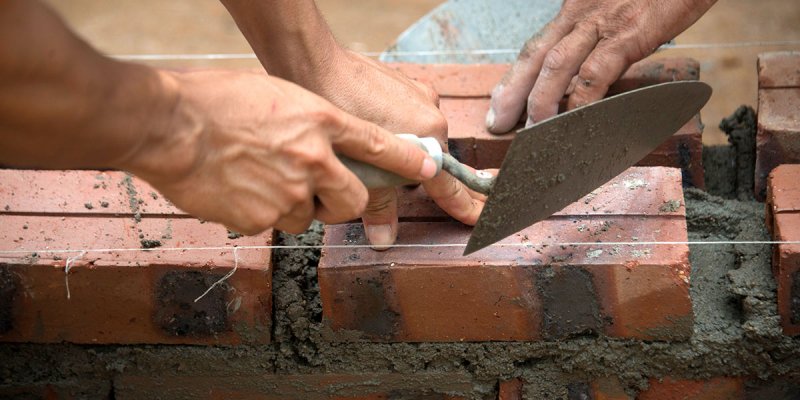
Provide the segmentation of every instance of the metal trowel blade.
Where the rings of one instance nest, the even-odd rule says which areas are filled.
[[[554,214],[602,185],[642,159],[677,131],[701,109],[711,95],[711,89],[707,84],[695,81],[681,81],[660,84],[630,91],[575,109],[516,132],[482,212],[469,239],[464,255],[480,250]]]

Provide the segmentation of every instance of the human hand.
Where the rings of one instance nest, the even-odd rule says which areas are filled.
[[[347,112],[375,123],[390,131],[398,133],[412,133],[418,136],[435,136],[446,150],[447,122],[438,107],[438,96],[431,88],[377,62],[353,52],[340,49],[327,71],[315,78],[318,84],[310,88]],[[468,189],[448,173],[442,172],[435,177],[422,183],[428,195],[445,211],[459,221],[472,225],[476,222],[485,201],[485,197]],[[370,190],[370,200],[362,217],[368,239],[375,249],[384,250],[396,241],[397,232],[397,192],[395,188]]]
[[[334,152],[375,165],[410,179],[423,180],[431,178],[436,172],[436,165],[423,151],[380,127],[347,114],[323,99],[291,83],[259,73],[223,71],[197,71],[181,73],[161,72],[165,82],[180,94],[168,129],[159,129],[171,134],[150,137],[131,154],[121,166],[148,181],[178,207],[201,219],[219,222],[240,233],[254,234],[271,227],[292,233],[304,232],[313,218],[328,223],[344,222],[361,215],[368,201],[367,191],[355,175],[340,163]]]
[[[568,96],[567,108],[571,109],[602,99],[610,85],[620,77],[631,64],[648,56],[664,43],[670,40],[689,27],[714,4],[716,0],[685,0],[661,2],[646,0],[565,0],[557,17],[526,42],[513,66],[493,90],[490,109],[486,118],[487,129],[494,133],[505,133],[512,129],[527,110],[527,126],[557,114],[559,103],[564,96]]]

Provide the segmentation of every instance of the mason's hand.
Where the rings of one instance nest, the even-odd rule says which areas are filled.
[[[516,62],[492,92],[491,106],[486,119],[487,128],[494,133],[509,132],[526,113],[526,126],[553,116],[557,113],[560,100],[567,94],[570,109],[601,99],[606,93],[610,85],[620,77],[631,64],[648,56],[662,44],[672,39],[691,25],[714,4],[716,0],[680,0],[663,2],[647,0],[565,0],[558,16],[524,44]]]
[[[436,137],[446,150],[447,122],[438,107],[439,99],[437,94],[429,87],[383,65],[353,52],[341,49],[333,49],[332,63],[315,78],[317,85],[309,85],[311,90],[320,94],[347,112],[377,124],[390,131],[400,133],[404,132],[424,136]],[[474,225],[485,203],[485,196],[471,191],[448,173],[444,172],[431,179],[423,182],[426,193],[447,213],[463,223]],[[369,190],[370,199],[362,217],[368,239],[375,249],[386,249],[396,240],[398,217],[397,213],[398,199],[396,188]]]
[[[291,83],[264,74],[223,71],[202,71],[183,73],[163,73],[165,81],[177,91],[180,99],[174,109],[167,135],[154,136],[145,141],[123,164],[125,168],[147,180],[177,206],[198,218],[219,222],[238,232],[253,234],[271,227],[293,233],[303,232],[314,218],[327,223],[343,222],[359,217],[367,205],[368,193],[357,177],[339,162],[335,152],[369,163],[414,180],[430,179],[435,173],[435,164],[423,151],[374,124],[354,117],[338,109],[323,99]]]

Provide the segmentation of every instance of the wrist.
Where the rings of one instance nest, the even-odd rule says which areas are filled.
[[[142,126],[136,141],[127,153],[117,159],[112,167],[128,171],[149,181],[173,180],[187,175],[196,163],[199,145],[205,123],[201,113],[197,111],[184,93],[187,82],[183,81],[180,73],[160,70],[155,70],[159,84],[158,94],[153,98],[153,104],[147,119],[147,123]]]
[[[323,32],[315,33],[307,31],[287,33],[292,37],[277,49],[268,53],[259,51],[259,58],[269,74],[292,82],[313,92],[317,92],[325,83],[346,57],[346,52],[329,32]]]

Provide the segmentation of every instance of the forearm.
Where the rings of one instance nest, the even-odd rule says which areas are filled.
[[[313,0],[221,0],[234,19],[268,73],[296,83],[308,89],[314,90],[320,84],[319,79],[325,79],[323,71],[336,61],[340,48],[323,18],[319,12]]]
[[[168,130],[171,112],[177,100],[160,72],[148,67],[114,61],[101,55],[71,32],[52,11],[35,0],[6,0],[0,4],[0,119],[0,163],[22,167],[53,168],[130,168],[133,155],[146,143],[151,143]]]

